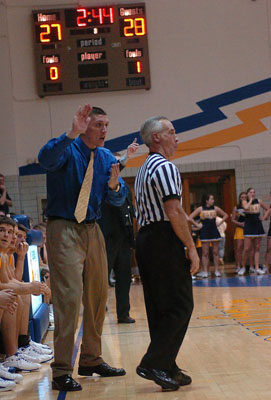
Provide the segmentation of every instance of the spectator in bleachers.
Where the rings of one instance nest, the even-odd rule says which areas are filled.
[[[25,225],[19,224],[18,223],[18,228],[17,237],[16,246],[17,248],[20,244],[21,243],[26,242],[27,234],[29,230],[29,229],[24,226]]]
[[[7,271],[10,279],[21,282],[22,278],[24,269],[24,262],[28,249],[28,245],[26,241],[26,235],[27,229],[22,225],[14,227],[14,233],[9,249],[7,253],[8,257],[8,266]],[[18,331],[19,335],[18,340],[18,348],[28,346],[30,341],[28,333],[29,317],[30,308],[31,300],[31,295],[29,294],[27,295],[21,295],[20,298],[22,302],[22,315],[18,324]],[[44,296],[49,299],[51,294],[48,288],[45,294],[44,292]],[[21,240],[18,240],[18,235],[22,236]],[[14,255],[16,252],[16,264]]]
[[[0,309],[9,311],[11,313],[15,312],[17,307],[16,299],[16,295],[13,290],[10,289],[0,290]],[[0,265],[1,268],[1,264]]]
[[[2,321],[3,317],[6,313],[11,315],[11,316],[15,314],[17,309],[16,294],[10,289],[0,290],[0,326],[2,326]],[[0,391],[3,392],[11,390],[15,388],[17,383],[18,383],[23,379],[22,375],[14,373],[14,370],[7,367],[1,362],[0,365]],[[2,257],[0,253],[0,269],[2,265]]]
[[[27,308],[25,314],[22,319],[21,325],[19,335],[18,341],[20,346],[25,346],[30,345],[40,348],[41,346],[43,350],[47,354],[53,354],[49,346],[33,342],[30,338],[28,334],[29,313],[30,303],[31,299],[29,294],[28,296],[22,296],[23,301],[27,303],[25,305]],[[24,251],[26,253],[28,246],[27,241],[26,243],[28,229],[22,224],[18,224],[18,228],[16,246],[16,252],[17,256],[15,272],[16,278],[21,282],[23,275],[23,262],[22,265],[18,263],[18,258],[20,258],[20,254]],[[44,295],[44,302],[49,303],[51,298],[51,293],[48,289]],[[42,280],[49,288],[50,290],[50,285],[48,284],[48,280]],[[46,272],[49,274],[49,271]]]
[[[5,180],[4,175],[0,174],[0,212],[1,210],[4,214],[8,214],[9,212],[9,207],[12,207],[12,201],[6,190],[5,184]]]
[[[0,291],[0,319],[1,331],[5,347],[8,352],[13,350],[17,351],[17,349],[11,349],[11,342],[14,337],[16,343],[16,317],[18,305],[17,297],[14,291],[10,289],[5,289]],[[6,252],[11,241],[14,230],[15,223],[11,219],[1,216],[0,219],[0,272],[4,269],[7,261]],[[22,375],[11,373],[8,367],[3,364],[5,363],[0,363],[0,391],[8,391],[16,387],[16,383],[22,380]],[[8,336],[10,336],[10,340],[6,340]]]
[[[1,322],[1,329],[4,347],[7,358],[3,365],[5,367],[13,367],[19,370],[25,370],[30,371],[40,369],[39,362],[45,362],[52,358],[52,351],[35,342],[31,341],[27,334],[29,313],[29,302],[30,294],[37,295],[48,292],[47,286],[39,282],[35,281],[29,283],[21,282],[15,278],[14,258],[12,252],[16,250],[17,228],[16,223],[11,219],[7,217],[0,217],[0,251],[1,257],[0,280],[0,290],[5,289],[12,289],[16,295],[17,310],[14,314],[4,313]],[[18,261],[23,252],[26,253],[26,246],[20,246]],[[22,347],[22,341],[23,337],[19,336],[20,348],[17,347],[18,339],[18,333],[24,333],[24,342]],[[25,328],[25,333],[21,330]]]

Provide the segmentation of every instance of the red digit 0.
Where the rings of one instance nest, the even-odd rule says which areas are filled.
[[[59,78],[59,70],[57,66],[53,66],[55,67],[50,67],[50,80],[58,80]]]

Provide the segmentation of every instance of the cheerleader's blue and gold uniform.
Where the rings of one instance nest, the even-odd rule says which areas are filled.
[[[260,219],[260,205],[258,199],[254,199],[251,204],[248,210],[245,210],[245,220],[244,233],[244,237],[252,237],[250,238],[259,237],[263,237],[265,234],[262,223]]]
[[[244,228],[239,226],[235,227],[234,240],[244,240]],[[237,221],[241,223],[245,221],[245,210],[242,208],[238,208],[237,210],[236,208],[236,213]]]
[[[221,240],[221,237],[217,228],[216,223],[216,218],[217,214],[214,206],[209,206],[211,207],[204,206],[206,207],[202,207],[202,212],[200,213],[200,217],[202,225],[203,225],[200,231],[199,236],[201,242],[212,241],[217,241]]]

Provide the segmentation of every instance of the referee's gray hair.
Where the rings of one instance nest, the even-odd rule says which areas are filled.
[[[151,145],[152,141],[152,135],[154,132],[158,132],[163,131],[164,127],[162,123],[163,120],[168,120],[168,118],[163,116],[155,116],[148,118],[141,126],[140,131],[140,135],[142,140],[148,147]]]

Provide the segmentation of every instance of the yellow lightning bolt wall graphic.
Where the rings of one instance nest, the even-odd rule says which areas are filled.
[[[227,144],[231,142],[255,135],[268,130],[261,121],[261,119],[271,116],[271,102],[267,102],[235,113],[242,122],[242,124],[204,135],[200,137],[180,143],[176,152],[172,159],[177,159],[219,146]],[[139,167],[145,161],[147,154],[128,160],[127,167]]]

